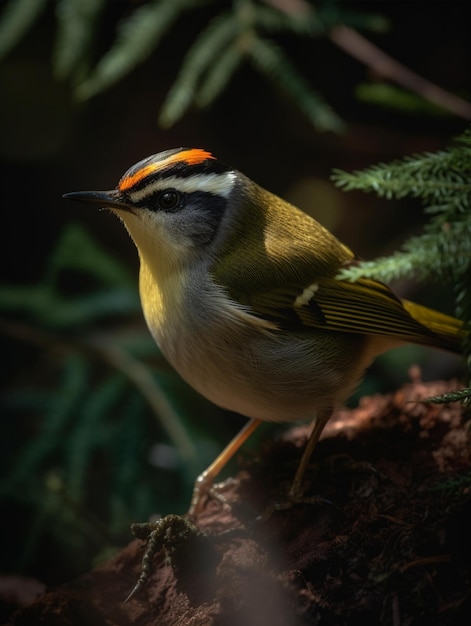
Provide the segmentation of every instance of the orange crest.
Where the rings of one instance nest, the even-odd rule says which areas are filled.
[[[214,159],[211,153],[203,149],[190,149],[178,152],[162,160],[146,165],[131,175],[124,177],[120,182],[118,187],[122,191],[128,190],[148,176],[150,173],[162,170],[172,164],[182,162],[188,165],[195,165],[203,162],[208,159]]]

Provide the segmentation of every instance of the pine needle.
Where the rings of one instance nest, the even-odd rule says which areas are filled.
[[[33,25],[41,13],[45,8],[49,0],[9,0],[0,16],[0,59],[7,55],[19,42]]]
[[[283,91],[287,92],[294,100],[317,130],[339,132],[343,130],[344,124],[320,95],[313,91],[308,83],[299,73],[282,50],[274,42],[255,37],[249,52],[252,63],[268,78]]]
[[[82,65],[90,50],[94,33],[94,26],[106,4],[106,0],[57,0],[56,16],[57,20],[57,33],[55,45],[54,63],[56,76],[60,79],[67,78]]]
[[[199,81],[211,65],[231,43],[238,33],[239,27],[236,19],[232,13],[224,13],[213,19],[207,28],[202,32],[186,54],[177,79],[170,89],[159,116],[159,124],[163,127],[170,127],[185,113],[192,103],[196,94]],[[214,84],[210,87],[215,92],[216,90]]]
[[[400,199],[408,196],[422,200],[424,210],[430,217],[422,234],[408,239],[400,250],[388,257],[366,262],[344,269],[339,276],[343,279],[354,281],[362,277],[369,277],[388,282],[398,278],[409,277],[439,280],[451,284],[455,292],[456,304],[456,314],[467,324],[471,324],[471,179],[470,175],[471,151],[471,127],[454,141],[448,149],[409,157],[386,164],[382,163],[361,171],[351,173],[335,170],[332,177],[338,186],[346,190],[374,191],[380,197]],[[467,341],[465,348],[465,354],[471,355],[471,341]]]
[[[149,57],[159,44],[161,40],[184,10],[188,9],[197,4],[197,0],[153,0],[153,2],[139,7],[121,22],[116,39],[113,45],[98,63],[94,71],[89,78],[78,86],[76,91],[78,99],[86,99],[106,89],[129,73],[139,64]]]

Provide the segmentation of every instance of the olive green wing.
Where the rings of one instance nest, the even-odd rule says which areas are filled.
[[[245,197],[255,197],[256,201],[243,206],[238,212],[228,236],[223,240],[213,263],[209,270],[217,284],[223,288],[232,301],[242,305],[247,312],[267,323],[267,327],[296,330],[316,328],[329,331],[382,335],[404,340],[457,350],[463,335],[461,322],[426,308],[402,301],[383,283],[365,278],[353,283],[336,278],[342,268],[355,262],[354,254],[328,231],[310,217],[267,192],[261,195],[258,187],[252,185],[251,192]]]
[[[311,282],[295,284],[288,287],[276,287],[270,290],[251,294],[248,303],[255,315],[264,317],[282,328],[297,330],[312,328],[335,331],[389,336],[402,340],[455,350],[459,350],[460,343],[465,335],[462,322],[451,317],[408,301],[401,301],[385,284],[369,279],[361,279],[354,283],[331,278]]]

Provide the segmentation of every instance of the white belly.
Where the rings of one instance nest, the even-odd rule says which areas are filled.
[[[239,319],[225,319],[216,324],[213,318],[197,325],[193,322],[189,328],[176,325],[170,336],[149,324],[156,340],[169,362],[190,385],[214,404],[249,417],[269,421],[291,421],[311,419],[319,412],[323,412],[341,404],[353,391],[368,364],[360,358],[366,341],[365,337],[334,333],[291,333],[274,330],[266,330],[242,323]]]
[[[370,360],[365,349],[367,339],[363,336],[313,330],[294,332],[275,330],[273,325],[249,314],[243,308],[231,303],[222,291],[214,287],[204,289],[193,279],[191,290],[181,282],[172,281],[173,289],[163,293],[151,288],[156,286],[141,269],[141,298],[145,317],[151,333],[168,361],[189,384],[214,404],[249,417],[269,421],[290,421],[312,419],[319,412],[325,412],[342,403],[356,386]]]

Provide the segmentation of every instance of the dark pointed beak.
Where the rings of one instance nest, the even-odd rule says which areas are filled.
[[[75,201],[78,201],[98,205],[101,207],[107,207],[129,212],[134,212],[134,207],[130,204],[125,202],[121,193],[117,190],[113,190],[109,191],[83,191],[67,193],[61,197]]]

